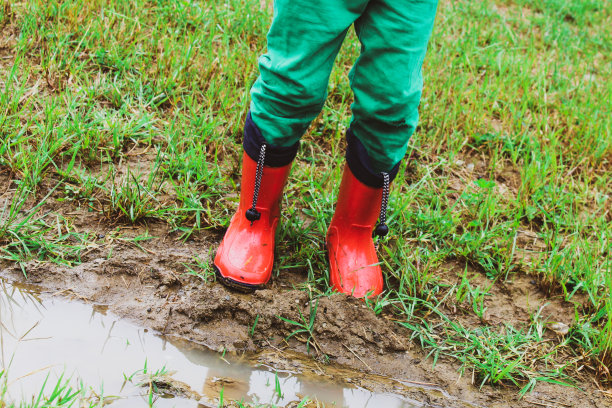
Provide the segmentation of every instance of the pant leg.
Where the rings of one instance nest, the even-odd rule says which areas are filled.
[[[311,122],[320,113],[327,94],[327,87],[334,61],[349,28],[365,9],[369,0],[274,0],[274,17],[268,36],[268,50],[259,60],[260,76],[252,88],[251,117],[265,139],[270,144],[284,147],[294,145],[301,138]]]
[[[396,166],[405,154],[408,142],[418,122],[418,107],[423,87],[422,66],[433,25],[438,0],[372,0],[362,15],[355,23],[355,29],[362,45],[361,54],[351,72],[351,85],[355,98],[352,108],[353,116],[351,127],[352,132],[365,148],[370,160],[370,165],[374,172],[388,172]]]

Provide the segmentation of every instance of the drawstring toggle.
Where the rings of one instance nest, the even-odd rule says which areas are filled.
[[[253,196],[252,207],[246,211],[245,215],[247,220],[251,222],[251,227],[254,222],[260,219],[261,213],[257,211],[256,206],[260,189],[263,172],[263,168],[265,160],[266,145],[264,143],[261,147],[260,152],[257,163],[255,183]]]

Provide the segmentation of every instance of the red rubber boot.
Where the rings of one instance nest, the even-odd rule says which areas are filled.
[[[330,266],[330,283],[335,291],[359,298],[367,296],[372,297],[379,295],[383,289],[383,277],[372,238],[375,224],[379,216],[382,200],[386,202],[388,195],[388,178],[387,182],[387,194],[383,197],[383,188],[373,188],[364,184],[354,176],[347,164],[344,171],[335,212],[328,230],[326,242]],[[381,223],[376,229],[377,235],[385,235],[388,230],[382,218]]]
[[[290,171],[291,164],[281,167],[269,167],[263,165],[263,158],[260,165],[244,153],[239,208],[232,218],[228,229],[215,257],[214,264],[217,274],[223,283],[241,289],[256,289],[266,284],[271,276],[274,258],[275,235],[280,213],[280,199]],[[256,179],[261,183],[258,189]]]

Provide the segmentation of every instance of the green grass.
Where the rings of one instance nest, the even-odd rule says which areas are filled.
[[[571,383],[575,368],[589,366],[604,381],[610,378],[612,334],[610,179],[612,171],[612,13],[608,1],[442,1],[426,64],[420,123],[390,198],[390,235],[379,244],[389,290],[377,301],[368,303],[376,312],[392,314],[436,361],[444,355],[462,363],[462,372],[476,371],[479,384],[517,384],[517,390],[528,391],[539,381]],[[185,240],[208,229],[223,231],[237,205],[236,189],[241,155],[241,129],[249,104],[248,90],[257,76],[257,57],[265,48],[265,35],[271,15],[258,1],[149,1],[139,0],[53,1],[29,0],[18,3],[5,1],[0,9],[0,25],[6,45],[0,48],[0,168],[12,181],[7,191],[13,197],[3,213],[0,230],[4,256],[21,263],[29,259],[76,263],[80,250],[95,238],[72,232],[69,219],[54,213],[41,214],[36,202],[49,201],[48,192],[55,186],[65,202],[98,213],[112,222],[131,223],[163,220]],[[305,137],[285,195],[276,274],[297,267],[309,280],[299,286],[316,297],[328,295],[325,255],[321,247],[334,205],[343,159],[343,132],[349,122],[351,95],[346,75],[360,49],[352,33],[342,50],[332,75],[328,103]],[[567,335],[544,342],[547,318],[534,311],[528,324],[492,324],[485,319],[491,287],[529,273],[541,291],[575,304],[575,321]],[[471,282],[466,267],[490,279],[484,286]],[[193,273],[209,280],[211,274],[197,262]],[[444,272],[448,264],[458,264],[458,272]],[[460,319],[450,311],[460,308]]]
[[[51,380],[49,374],[44,380],[38,393],[32,396],[29,401],[21,401],[17,404],[8,400],[7,396],[8,390],[8,372],[4,370],[0,370],[0,407],[5,408],[65,408],[80,407],[97,408],[106,406],[108,401],[105,403],[103,395],[97,395],[93,398],[92,395],[87,396],[88,390],[86,386],[81,382],[77,383],[68,379],[61,375],[55,381]]]
[[[31,192],[20,185],[9,200],[6,200],[0,212],[0,258],[11,260],[20,265],[32,259],[47,260],[70,266],[80,262],[80,256],[89,243],[91,234],[75,232],[68,220],[60,215],[48,213],[41,213],[41,205],[55,189],[54,187],[48,195],[42,198],[40,203],[29,207],[26,201]]]
[[[14,402],[8,399],[8,371],[3,369],[0,372],[0,408],[72,408],[76,407],[101,408],[122,400],[122,396],[105,396],[102,391],[96,392],[81,381],[73,381],[62,374],[54,381],[50,380],[51,374],[48,375],[40,386],[40,390],[27,401]],[[140,399],[150,407],[156,407],[160,398],[173,398],[172,385],[168,378],[168,373],[165,367],[155,370],[148,369],[146,361],[143,368],[129,375],[124,374],[124,384],[130,384],[141,390]],[[224,401],[224,389],[221,387],[217,406],[222,407],[256,408],[263,407],[277,407],[273,404],[247,403],[243,401]],[[310,406],[320,406],[320,404],[311,400],[307,397],[303,397],[300,401],[295,403],[297,407]],[[279,399],[284,399],[277,372],[275,374],[275,380],[274,391]],[[189,397],[178,395],[183,403]]]
[[[305,338],[306,348],[309,353],[311,345],[319,357],[326,361],[329,359],[324,353],[318,343],[314,335],[315,323],[319,301],[318,300],[312,300],[309,304],[309,314],[308,318],[299,311],[299,315],[300,321],[293,320],[280,316],[276,316],[281,320],[291,326],[293,331],[287,336],[286,341],[295,336],[296,336]]]
[[[180,398],[176,403],[184,405],[187,400],[196,401],[202,401],[202,396],[172,378],[172,373],[167,370],[165,366],[155,370],[150,368],[146,359],[143,368],[129,374],[123,374],[123,384],[120,391],[122,395],[109,396],[104,394],[104,385],[100,386],[98,391],[86,384],[82,380],[70,378],[62,374],[48,372],[39,389],[35,394],[20,401],[15,401],[9,398],[9,387],[12,383],[9,379],[10,361],[7,367],[0,368],[0,408],[101,408],[119,401],[125,402],[139,400],[148,406],[153,408],[160,405],[160,400],[165,401]],[[273,404],[249,403],[242,401],[224,401],[224,390],[222,386],[218,399],[218,407],[240,407],[244,408],[277,407]],[[282,400],[284,396],[278,374],[274,374],[274,390],[277,400]],[[322,406],[317,402],[312,400],[308,397],[301,397],[300,401],[295,403],[297,407],[310,406]]]

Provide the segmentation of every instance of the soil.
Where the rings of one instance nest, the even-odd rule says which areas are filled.
[[[297,364],[296,353],[311,357],[301,360],[302,369],[317,375],[359,379],[362,372],[371,380],[363,386],[396,392],[403,386],[403,395],[432,406],[543,407],[604,407],[612,405],[607,393],[599,389],[595,380],[586,373],[579,373],[580,389],[539,382],[534,392],[519,400],[516,387],[491,386],[475,387],[471,373],[460,376],[457,362],[442,358],[434,366],[418,344],[411,342],[409,332],[384,314],[377,315],[358,300],[341,295],[319,299],[313,342],[300,335],[285,339],[297,328],[279,317],[300,321],[300,313],[308,319],[310,306],[307,292],[293,288],[306,280],[306,273],[301,271],[285,272],[274,278],[267,288],[250,294],[233,291],[216,282],[189,275],[185,264],[193,264],[195,255],[207,263],[222,238],[222,232],[200,232],[185,243],[162,222],[150,222],[137,226],[113,225],[97,213],[78,208],[72,203],[49,200],[48,210],[71,215],[76,230],[96,234],[99,240],[84,253],[81,264],[70,267],[32,260],[20,266],[4,261],[1,265],[0,277],[37,284],[51,293],[76,298],[106,307],[114,313],[171,337],[203,347],[239,354],[256,355],[261,363],[277,366]],[[572,324],[575,305],[544,295],[530,277],[519,273],[506,282],[493,282],[477,271],[470,271],[471,283],[486,286],[494,285],[486,301],[487,311],[485,318],[489,324],[527,322],[533,313],[541,309],[559,323]],[[10,182],[9,174],[0,174],[1,200],[9,198]],[[457,265],[450,264],[440,274],[440,279],[455,281],[458,277]],[[467,313],[454,309],[448,314],[468,326],[483,323],[470,321]],[[128,238],[146,235],[152,238],[135,245]],[[20,268],[25,268],[27,280]]]

